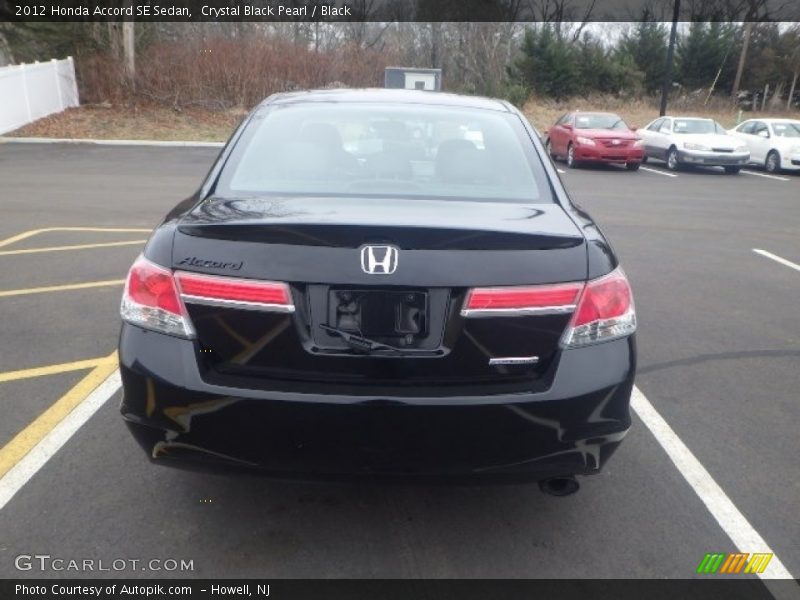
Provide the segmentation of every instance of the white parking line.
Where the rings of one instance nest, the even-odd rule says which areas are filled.
[[[795,270],[800,271],[800,265],[799,265],[781,257],[764,250],[755,248],[751,250],[756,253]]]
[[[790,181],[790,179],[786,177],[772,175],[770,174],[762,173],[744,169],[739,172],[749,175],[753,175],[780,181]]]
[[[641,166],[640,165],[640,169],[649,172],[666,176],[671,177],[678,177],[678,175],[673,173],[669,173],[662,170],[655,169],[647,167]]]
[[[0,511],[13,497],[48,461],[95,413],[121,386],[120,371],[116,369],[107,378],[73,409],[15,464],[0,480]]]
[[[763,579],[793,579],[793,577],[766,542],[747,520],[704,467],[638,388],[634,387],[631,399],[631,406],[659,443],[672,461],[740,552],[755,553],[763,552],[773,554],[766,571],[757,575]]]

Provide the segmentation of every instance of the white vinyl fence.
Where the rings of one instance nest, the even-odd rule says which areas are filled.
[[[0,67],[0,135],[4,134],[42,117],[61,111],[68,107],[79,106],[79,101],[73,61],[72,57],[62,60],[54,59],[48,62]]]

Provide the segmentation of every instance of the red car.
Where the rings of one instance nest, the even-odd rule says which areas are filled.
[[[564,114],[547,132],[546,148],[553,159],[564,158],[569,168],[573,168],[584,162],[607,163],[624,163],[629,170],[637,170],[644,158],[644,146],[642,141],[617,114],[610,113],[588,112],[575,111]]]

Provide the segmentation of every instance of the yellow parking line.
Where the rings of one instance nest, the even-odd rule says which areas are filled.
[[[108,357],[100,357],[102,358],[88,359],[65,363],[56,364],[40,367],[24,369],[0,373],[0,383],[5,382],[50,375],[86,369],[95,367],[107,361]]]
[[[109,242],[101,243],[74,245],[56,246],[16,250],[0,251],[0,256],[28,254],[47,252],[65,251],[106,247],[124,246],[129,245],[137,245],[145,243],[148,240],[132,240],[130,241]]]
[[[30,230],[5,239],[0,241],[0,248],[28,238],[41,232],[43,230]]]
[[[113,352],[71,389],[20,432],[7,444],[0,449],[0,479],[18,462],[99,385],[117,368],[116,352]]]
[[[125,283],[124,279],[118,280],[110,280],[71,284],[11,290],[6,290],[0,291],[0,298],[5,297],[17,296],[35,294],[59,291],[75,290],[99,287],[121,285]]]
[[[137,233],[150,233],[152,229],[134,228],[111,228],[89,227],[52,227],[29,230],[15,235],[0,241],[0,247],[4,247],[42,233],[49,232],[114,232]]]

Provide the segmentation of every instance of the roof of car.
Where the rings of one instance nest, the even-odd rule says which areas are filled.
[[[340,103],[361,103],[418,104],[472,108],[505,112],[511,112],[510,105],[505,101],[496,99],[439,92],[398,89],[365,88],[361,89],[322,89],[274,94],[263,101],[262,106],[269,105],[319,102]]]
[[[744,120],[742,123],[750,121],[757,121],[767,123],[776,123],[787,122],[800,123],[800,120],[796,119],[788,118],[766,118],[755,117]]]

